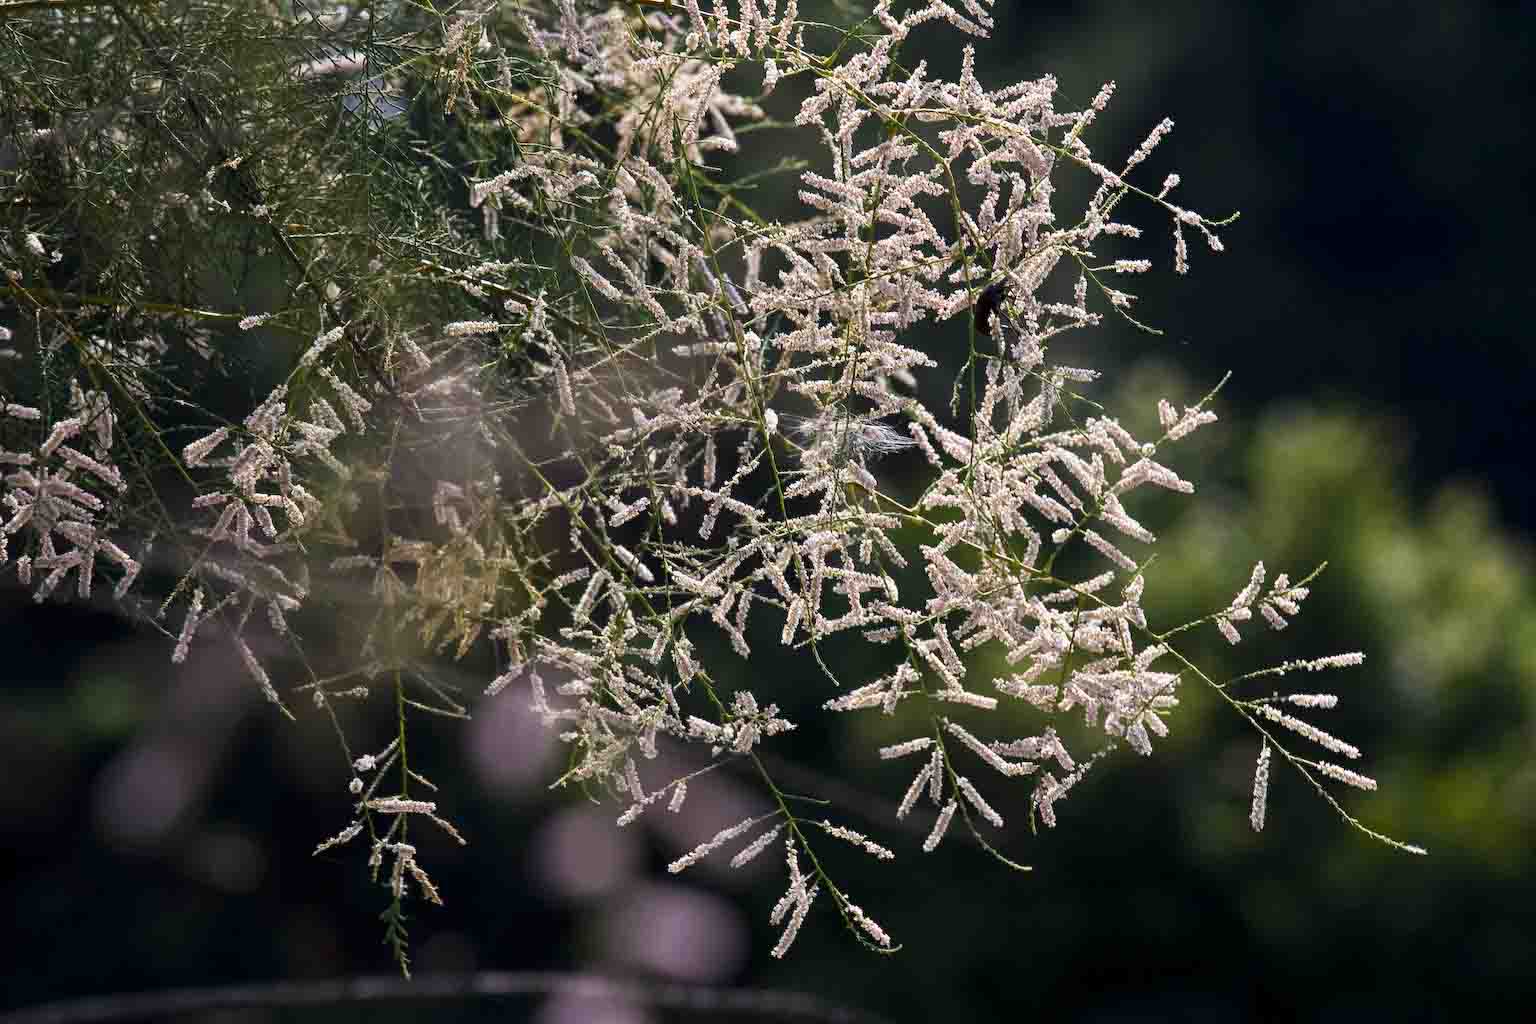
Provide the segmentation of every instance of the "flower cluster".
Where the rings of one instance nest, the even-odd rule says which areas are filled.
[[[1209,684],[1262,735],[1250,821],[1263,828],[1273,754],[1310,779],[1374,789],[1371,778],[1288,750],[1281,730],[1352,761],[1360,751],[1288,711],[1333,708],[1332,694],[1246,697],[1240,688],[1266,676],[1357,665],[1358,653],[1292,662],[1219,683],[1178,647],[1185,630],[1208,623],[1235,645],[1255,610],[1276,630],[1299,613],[1312,579],[1268,578],[1262,562],[1228,607],[1169,630],[1148,621],[1148,492],[1194,493],[1173,466],[1180,441],[1216,420],[1215,390],[1182,409],[1161,400],[1154,429],[1134,432],[1086,398],[1098,373],[1060,361],[1065,335],[1129,313],[1134,297],[1111,284],[1151,266],[1104,251],[1141,233],[1121,207],[1150,210],[1171,224],[1174,269],[1188,269],[1187,232],[1221,251],[1220,222],[1173,203],[1176,174],[1153,188],[1132,179],[1173,125],[1163,120],[1124,162],[1104,164],[1085,140],[1114,90],[1107,84],[1083,110],[1065,107],[1051,77],[988,89],[968,45],[953,79],[897,59],[904,42],[933,22],[977,38],[991,29],[991,0],[875,0],[868,20],[824,47],[827,27],[801,21],[796,0],[610,4],[529,0],[424,26],[413,5],[370,5],[369,33],[393,16],[420,56],[380,69],[367,50],[321,63],[289,53],[270,71],[307,91],[337,79],[343,115],[357,115],[357,76],[381,105],[420,89],[422,118],[459,111],[477,130],[441,129],[464,150],[414,169],[422,191],[346,197],[346,173],[325,173],[321,204],[210,138],[216,161],[152,223],[208,218],[255,227],[262,253],[282,260],[298,298],[290,309],[217,313],[177,306],[179,344],[217,371],[221,348],[186,322],[210,316],[245,340],[272,332],[299,338],[281,380],[252,408],[208,416],[174,453],[136,384],[110,392],[70,384],[68,416],[4,399],[5,465],[6,540],[26,539],[15,570],[45,598],[71,569],[88,596],[98,555],[119,567],[118,596],[133,586],[141,564],[110,539],[129,478],[111,459],[116,417],[130,415],[188,493],[166,521],[174,579],[157,612],[184,611],[171,659],[183,661],[206,623],[218,621],[265,695],[285,709],[270,667],[288,650],[305,691],[348,743],[333,704],[388,689],[396,733],[377,755],[346,756],[352,819],[316,852],[370,836],[369,869],[390,894],[389,933],[405,966],[401,904],[410,892],[441,903],[408,830],[423,818],[463,842],[407,758],[406,723],[467,712],[435,672],[487,641],[502,660],[486,699],[525,699],[572,752],[562,781],[614,794],[621,826],[685,803],[690,779],[733,761],[759,776],[773,809],[726,826],[669,865],[677,873],[737,841],[733,868],[781,847],[788,888],[770,915],[784,956],[821,893],[862,943],[884,952],[896,942],[824,869],[815,846],[832,838],[886,862],[897,854],[847,825],[797,814],[763,759],[809,713],[889,716],[902,731],[877,757],[914,765],[893,817],[926,816],[924,853],[961,827],[1012,867],[987,839],[1015,798],[1049,828],[1092,767],[1120,746],[1150,756],[1190,684]],[[745,206],[707,157],[739,150],[741,128],[767,124],[764,105],[799,98],[790,120],[820,141],[820,160],[798,172],[793,215],[772,221]],[[337,594],[353,663],[322,677],[300,647],[289,617]],[[36,229],[21,235],[13,292],[61,322],[49,248]],[[383,107],[361,120],[358,176],[380,159],[416,159]],[[774,643],[806,670],[794,678],[757,680],[752,651]],[[874,678],[840,679],[825,652],[836,646],[872,651]],[[1088,174],[1095,190],[1075,221],[1056,208],[1057,181]],[[442,212],[421,209],[437,167],[474,167],[441,189]],[[386,227],[326,220],[357,209],[397,211]],[[113,364],[82,342],[79,379]],[[762,82],[756,97],[727,90],[725,82]],[[681,775],[663,747],[697,758]]]
[[[24,550],[13,559],[17,578],[24,585],[35,583],[34,598],[40,602],[49,596],[72,570],[76,575],[78,596],[91,597],[98,560],[104,557],[121,571],[113,592],[120,599],[137,578],[142,565],[109,537],[118,517],[117,503],[128,486],[123,473],[113,462],[115,415],[103,392],[82,389],[77,382],[70,381],[69,414],[49,424],[41,409],[14,402],[0,402],[0,416],[27,426],[47,427],[32,450],[0,451],[0,465],[14,467],[5,472],[3,500],[8,518],[0,530],[0,565],[10,558],[12,537],[24,537]]]

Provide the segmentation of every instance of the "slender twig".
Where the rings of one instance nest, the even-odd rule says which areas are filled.
[[[811,1020],[857,1024],[880,1024],[885,1018],[856,1008],[832,1004],[809,994],[773,989],[737,989],[613,978],[583,973],[486,971],[466,974],[425,975],[409,981],[398,977],[370,976],[306,982],[279,982],[117,994],[61,1001],[0,1014],[0,1024],[82,1024],[164,1018],[221,1009],[292,1009],[366,1003],[400,1003],[524,996],[561,996],[695,1011],[701,1014],[739,1013],[779,1020]]]
[[[106,6],[113,0],[0,0],[0,18],[29,11],[44,11]],[[143,5],[158,3],[160,0],[128,0],[128,2]]]

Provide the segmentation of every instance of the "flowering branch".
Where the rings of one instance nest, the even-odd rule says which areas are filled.
[[[1263,828],[1274,751],[1362,832],[1408,851],[1344,811],[1324,782],[1374,789],[1368,775],[1285,747],[1292,737],[1352,763],[1361,752],[1306,719],[1338,702],[1332,694],[1249,695],[1255,680],[1357,664],[1359,655],[1294,659],[1217,684],[1175,645],[1205,625],[1235,644],[1256,617],[1277,631],[1299,612],[1312,586],[1257,566],[1230,604],[1185,624],[1155,629],[1143,608],[1157,536],[1139,517],[1146,489],[1194,493],[1172,463],[1181,441],[1215,421],[1218,384],[1191,406],[1159,401],[1156,429],[1139,438],[1092,397],[1099,373],[1063,362],[1066,336],[1135,305],[1114,283],[1152,265],[1105,251],[1142,233],[1120,210],[1138,204],[1170,222],[1174,270],[1188,271],[1187,230],[1220,253],[1225,225],[1173,202],[1176,174],[1154,187],[1131,179],[1174,126],[1165,120],[1114,170],[1084,140],[1114,91],[1110,83],[1083,110],[1063,109],[1052,77],[987,89],[968,45],[952,79],[900,63],[900,47],[932,21],[977,38],[991,30],[990,0],[877,0],[859,28],[837,32],[800,18],[796,0],[524,2],[437,15],[405,2],[311,18],[173,4],[143,24],[123,7],[75,16],[109,45],[122,23],[142,46],[119,55],[179,97],[162,118],[135,118],[135,96],[88,119],[16,133],[10,230],[0,251],[23,342],[0,367],[3,558],[42,601],[68,578],[89,598],[102,567],[123,607],[174,639],[173,662],[207,639],[231,643],[258,689],[282,710],[301,692],[329,717],[340,741],[352,813],[321,851],[367,836],[370,876],[387,890],[386,935],[406,969],[406,902],[444,900],[423,866],[413,817],[463,843],[411,751],[410,730],[469,713],[440,675],[443,662],[489,646],[499,659],[485,699],[524,699],[571,751],[560,783],[615,797],[620,827],[681,807],[701,770],[670,778],[653,766],[664,745],[751,767],[773,809],[722,827],[670,865],[677,872],[728,847],[735,867],[775,850],[788,884],[770,915],[784,956],[822,893],[860,943],[885,953],[899,946],[824,868],[819,843],[853,844],[882,866],[900,853],[828,816],[798,814],[764,756],[809,713],[883,715],[907,731],[878,756],[913,766],[893,818],[933,808],[920,848],[933,853],[958,822],[1003,864],[1028,871],[991,842],[1016,796],[1045,827],[1095,764],[1123,747],[1150,756],[1191,681],[1212,687],[1262,738],[1249,820]],[[787,79],[802,87],[791,125],[819,139],[820,159],[776,164],[797,183],[794,208],[769,221],[709,159],[739,151],[745,132],[778,130],[764,106]],[[155,269],[166,244],[264,268],[285,290],[275,308],[197,295],[189,273]],[[175,17],[235,71],[218,103],[205,103],[155,38]],[[81,60],[75,38],[45,19],[17,18],[12,57],[23,84]],[[243,404],[203,399],[259,339],[281,366]],[[335,705],[378,696],[392,720],[378,754],[355,756]],[[81,162],[110,184],[71,207],[43,202]],[[1087,173],[1097,189],[1074,222],[1054,205],[1060,176]],[[858,647],[882,666],[869,679],[840,679],[835,657]],[[764,646],[806,671],[797,677],[758,672]],[[933,342],[958,317],[966,333],[962,360]],[[751,70],[758,96],[727,89]]]

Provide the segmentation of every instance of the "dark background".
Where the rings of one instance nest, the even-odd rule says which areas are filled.
[[[1190,403],[1230,369],[1219,424],[1198,436],[1177,466],[1202,492],[1148,516],[1163,539],[1147,602],[1156,622],[1176,623],[1228,602],[1256,558],[1295,576],[1331,561],[1294,629],[1229,650],[1214,633],[1195,639],[1196,660],[1239,672],[1284,657],[1366,649],[1367,667],[1315,682],[1343,698],[1324,726],[1360,744],[1382,791],[1342,797],[1368,824],[1431,849],[1427,860],[1396,853],[1350,830],[1291,774],[1276,772],[1266,832],[1249,831],[1246,802],[1256,744],[1233,717],[1192,688],[1153,759],[1118,754],[1060,805],[1057,830],[1030,835],[1022,798],[998,802],[1011,821],[998,846],[1035,869],[1017,876],[955,838],[930,857],[889,821],[905,779],[870,756],[883,722],[801,731],[782,756],[816,771],[783,782],[870,812],[847,820],[897,850],[893,865],[846,860],[833,870],[905,948],[891,958],[863,952],[822,904],[784,963],[767,957],[781,869],[666,875],[664,864],[756,803],[752,779],[727,774],[690,798],[687,813],[614,830],[616,808],[545,789],[561,758],[512,692],[418,744],[470,846],[423,840],[423,855],[449,905],[413,915],[417,970],[554,968],[807,991],[903,1020],[1434,1020],[1529,1006],[1536,993],[1536,583],[1532,558],[1530,274],[1532,146],[1523,114],[1532,94],[1532,12],[1505,4],[998,4],[996,38],[978,45],[978,65],[994,85],[1050,72],[1078,105],[1110,78],[1119,90],[1088,140],[1103,158],[1129,152],[1163,115],[1178,122],[1144,176],[1180,171],[1182,202],[1215,216],[1241,209],[1220,256],[1191,239],[1191,275],[1174,279],[1166,227],[1153,210],[1136,216],[1159,270],[1141,282],[1139,317],[1167,331],[1155,338],[1116,325],[1081,343],[1082,363],[1106,370],[1105,404],[1149,414],[1160,395]],[[358,849],[312,859],[309,852],[347,818],[346,771],[321,720],[280,721],[216,644],[171,667],[163,639],[138,635],[110,616],[0,590],[4,699],[0,704],[0,899],[14,944],[0,968],[5,1007],[96,992],[387,972],[379,890],[365,884]],[[736,1018],[536,998],[441,1011],[515,1021],[626,1021]],[[820,699],[774,666],[753,662],[753,686],[804,719]],[[937,29],[906,54],[945,69],[958,64],[953,35]],[[291,1014],[292,1019],[363,1019],[348,1010]]]

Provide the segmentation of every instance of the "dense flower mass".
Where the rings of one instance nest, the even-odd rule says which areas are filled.
[[[902,43],[933,22],[975,38],[992,28],[991,0],[877,0],[855,32],[801,19],[796,0],[655,0],[616,6],[576,0],[467,5],[445,20],[406,3],[334,8],[319,21],[295,4],[251,5],[283,44],[259,47],[240,126],[210,127],[183,66],[161,49],[136,51],[211,156],[168,149],[159,171],[87,202],[147,212],[111,243],[133,252],[154,232],[237,232],[292,293],[278,308],[218,310],[158,297],[151,267],[68,256],[88,244],[82,224],[21,218],[3,244],[8,306],[34,348],[0,367],[6,556],[41,601],[72,571],[87,598],[101,562],[126,606],[175,636],[172,658],[225,637],[269,700],[300,691],[335,722],[339,702],[387,692],[400,728],[376,754],[346,754],[353,818],[321,851],[367,838],[369,867],[391,895],[391,936],[405,965],[399,907],[410,894],[441,902],[407,835],[422,818],[461,840],[406,751],[418,714],[464,715],[433,666],[491,644],[500,662],[486,699],[527,700],[572,752],[563,780],[616,795],[619,826],[684,806],[690,779],[734,759],[758,774],[773,809],[724,827],[669,866],[675,873],[718,851],[736,868],[771,850],[787,871],[774,956],[786,954],[819,894],[871,948],[896,942],[823,868],[816,847],[832,838],[886,861],[898,854],[844,824],[802,816],[776,786],[759,753],[793,731],[800,699],[740,667],[775,641],[801,660],[824,713],[891,716],[912,733],[877,754],[913,766],[895,818],[929,807],[924,853],[962,826],[983,843],[1012,803],[1049,827],[1094,764],[1120,746],[1146,756],[1168,731],[1183,685],[1210,685],[1262,735],[1250,821],[1263,828],[1272,752],[1311,781],[1375,788],[1374,780],[1284,745],[1290,737],[1353,760],[1360,751],[1290,712],[1334,707],[1332,694],[1245,695],[1255,679],[1358,664],[1358,653],[1296,661],[1218,684],[1179,651],[1178,636],[1201,625],[1237,644],[1255,612],[1276,630],[1298,613],[1310,586],[1258,566],[1228,607],[1168,630],[1143,611],[1153,534],[1136,516],[1148,491],[1194,492],[1173,466],[1178,442],[1215,420],[1214,392],[1184,408],[1160,401],[1157,431],[1137,436],[1086,397],[1098,374],[1062,362],[1065,334],[1127,313],[1134,298],[1110,284],[1151,264],[1102,254],[1112,240],[1140,237],[1125,208],[1167,219],[1176,271],[1188,269],[1188,234],[1219,252],[1222,223],[1174,203],[1177,176],[1142,185],[1134,172],[1173,127],[1163,120],[1126,160],[1105,164],[1085,141],[1114,88],[1066,110],[1050,77],[988,89],[968,44],[953,80],[899,61]],[[748,207],[709,158],[739,150],[746,126],[818,139],[820,156],[797,173],[795,217],[771,221]],[[157,128],[126,109],[15,144],[15,189],[38,189],[43,160],[105,161]],[[243,409],[199,405],[197,381],[215,379],[254,333],[298,340],[280,381]],[[329,602],[344,608],[357,642],[330,674],[301,654],[299,620]],[[170,31],[178,12],[73,14],[69,31],[145,38]],[[347,133],[303,122],[267,147],[253,133],[330,94]],[[869,679],[839,679],[823,653],[834,644],[870,645],[884,668]],[[1057,207],[1056,182],[1076,172],[1097,186],[1075,221]],[[412,145],[430,122],[456,149],[430,163]],[[327,152],[336,165],[317,186],[290,173]],[[676,775],[662,748],[697,749],[698,768]],[[23,29],[58,47],[62,23],[42,17]],[[126,347],[155,321],[174,342]],[[1057,726],[1080,717],[1074,746]],[[934,341],[960,336],[960,359]]]

